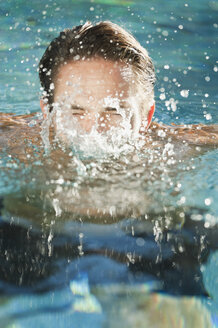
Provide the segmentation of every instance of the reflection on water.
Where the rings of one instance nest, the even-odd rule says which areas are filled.
[[[50,225],[49,231],[47,228],[36,229],[31,225],[22,226],[12,222],[8,223],[4,221],[1,222],[1,279],[11,285],[11,290],[15,292],[21,288],[39,291],[68,284],[72,278],[83,272],[87,272],[90,284],[112,283],[117,282],[123,283],[152,282],[151,290],[162,290],[177,295],[199,295],[208,296],[203,284],[200,267],[207,259],[211,251],[217,248],[216,240],[217,236],[216,227],[210,228],[205,228],[203,222],[193,221],[191,217],[200,211],[180,209],[177,213],[173,212],[167,214],[149,215],[145,218],[133,219],[125,219],[113,224],[99,224],[69,221],[62,225],[61,232],[55,232],[54,223]],[[176,227],[166,229],[163,222],[180,220],[181,213],[185,213],[183,228],[179,223]],[[8,288],[2,284],[1,289]]]
[[[0,290],[3,295],[27,294],[21,301],[19,296],[7,301],[1,310],[2,322],[16,319],[27,325],[35,315],[39,324],[44,317],[57,312],[59,319],[72,320],[81,313],[95,314],[93,318],[96,327],[101,326],[102,321],[107,320],[107,327],[116,327],[116,319],[125,319],[127,327],[131,327],[133,319],[142,324],[143,320],[156,328],[157,318],[164,318],[166,327],[176,319],[186,322],[188,328],[198,323],[200,327],[209,327],[209,316],[198,300],[191,298],[182,298],[174,300],[169,296],[161,296],[158,292],[181,296],[194,296],[209,297],[202,278],[201,265],[206,262],[211,251],[217,249],[217,227],[205,228],[204,222],[194,220],[198,216],[204,216],[204,212],[197,209],[181,208],[167,213],[151,214],[135,219],[123,219],[118,222],[109,224],[85,222],[80,218],[80,222],[69,220],[57,227],[54,222],[48,223],[45,216],[44,225],[36,226],[21,218],[14,223],[14,215],[8,223],[3,215],[0,226],[0,260],[1,264],[0,277]],[[81,317],[83,328],[87,325],[86,316]],[[134,311],[134,316],[126,316],[127,311]],[[196,310],[201,308],[201,315],[195,315]],[[33,296],[31,292],[38,293],[43,296]],[[51,323],[58,318],[52,315]],[[21,302],[19,309],[19,314],[16,307]],[[171,314],[174,307],[173,316]]]

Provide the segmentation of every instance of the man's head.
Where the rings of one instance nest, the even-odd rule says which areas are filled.
[[[57,104],[62,108],[62,114],[67,120],[72,114],[76,119],[83,130],[89,131],[93,124],[97,123],[100,131],[106,130],[112,126],[117,126],[124,114],[131,117],[131,124],[139,127],[141,121],[151,119],[154,109],[154,94],[153,87],[155,79],[154,68],[151,60],[146,50],[137,42],[133,36],[117,25],[107,21],[98,23],[95,26],[88,22],[84,25],[78,26],[72,29],[66,29],[55,39],[51,43],[46,50],[39,64],[39,73],[41,84],[44,90],[41,104],[42,110],[46,104],[50,113]]]

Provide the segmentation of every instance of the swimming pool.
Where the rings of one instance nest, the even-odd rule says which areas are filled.
[[[14,129],[11,141],[12,151],[3,148],[1,162],[1,220],[0,225],[1,265],[0,274],[1,304],[0,309],[1,327],[145,327],[201,327],[218,326],[218,289],[216,273],[218,268],[217,245],[217,150],[212,148],[196,156],[186,156],[186,151],[181,144],[176,151],[177,157],[176,163],[170,158],[170,148],[140,151],[136,149],[120,156],[85,157],[81,154],[68,154],[61,152],[52,157],[46,156],[39,158],[40,146],[34,146],[32,142],[37,136],[36,121],[41,118],[39,114],[30,118],[26,133],[31,129],[34,133],[31,140],[25,137],[25,147],[19,143],[19,135],[13,124],[3,131],[3,136],[7,137],[8,131]],[[1,65],[0,112],[20,114],[39,113],[39,84],[36,70],[38,62],[48,43],[64,28],[79,24],[87,20],[96,21],[106,19],[114,21],[133,33],[148,50],[155,64],[157,77],[155,118],[157,122],[184,124],[199,123],[210,124],[217,123],[217,92],[218,66],[216,54],[217,44],[217,3],[213,1],[180,2],[103,0],[85,1],[37,1],[27,4],[23,1],[10,0],[0,4],[1,22],[0,61]]]

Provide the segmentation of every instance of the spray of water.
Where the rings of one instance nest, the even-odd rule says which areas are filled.
[[[137,140],[140,123],[140,116],[137,104],[133,97],[129,101],[131,105],[129,109],[120,107],[118,99],[107,97],[104,101],[104,106],[116,108],[119,119],[119,125],[110,126],[110,128],[104,129],[99,131],[99,126],[104,127],[104,122],[99,121],[99,115],[97,112],[95,121],[88,132],[82,128],[77,115],[73,115],[71,109],[66,104],[66,100],[53,104],[53,110],[51,113],[47,113],[46,117],[43,122],[41,135],[46,150],[48,151],[51,147],[49,137],[49,132],[52,125],[55,133],[55,138],[61,145],[70,149],[75,153],[87,157],[91,156],[98,157],[109,155],[119,156],[122,153],[130,152],[135,148]]]

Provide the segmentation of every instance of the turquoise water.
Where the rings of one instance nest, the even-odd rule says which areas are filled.
[[[61,168],[46,158],[40,162],[35,149],[34,160],[27,163],[17,160],[11,161],[12,154],[4,152],[0,163],[1,167],[0,276],[0,316],[1,327],[156,327],[207,327],[210,320],[212,328],[218,326],[218,289],[217,272],[218,268],[217,237],[218,210],[217,197],[217,150],[211,148],[198,156],[185,158],[175,164],[165,163],[162,167],[158,161],[159,153],[144,152],[119,158],[89,159],[73,156],[71,165],[66,167],[60,162]],[[148,51],[154,61],[157,77],[155,93],[156,104],[155,121],[164,123],[189,124],[193,123],[214,124],[218,121],[217,101],[218,66],[217,57],[218,6],[216,1],[142,1],[114,0],[74,1],[66,0],[25,2],[21,0],[9,0],[0,3],[0,113],[30,114],[39,112],[40,88],[37,73],[37,65],[47,45],[62,29],[83,23],[87,20],[95,21],[109,19],[132,32]],[[101,215],[85,218],[72,213],[71,205],[78,211],[89,206],[99,209]],[[102,214],[104,209],[119,212],[110,219]],[[158,160],[150,165],[151,155]],[[34,129],[35,121],[29,124]]]

